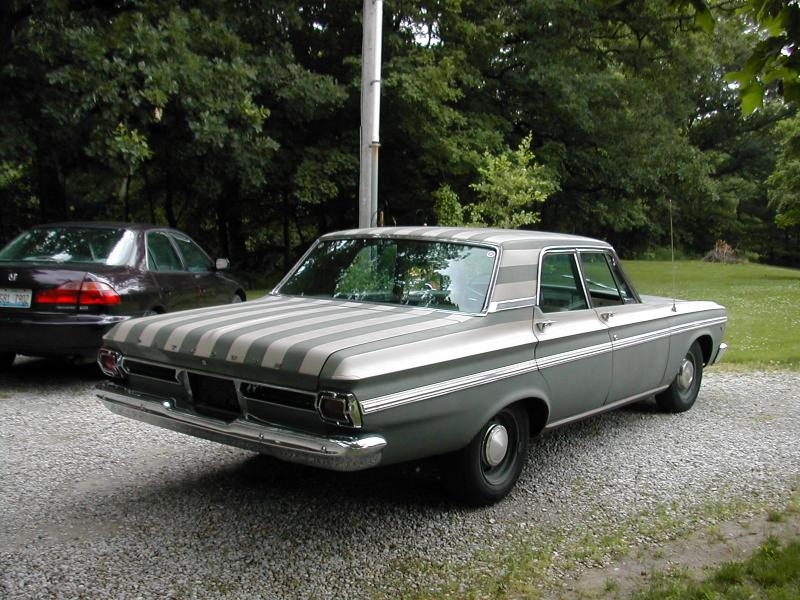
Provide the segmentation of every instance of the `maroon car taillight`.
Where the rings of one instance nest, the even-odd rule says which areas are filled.
[[[97,362],[102,372],[111,378],[121,379],[125,376],[121,368],[121,362],[122,356],[119,352],[103,347],[98,352]]]
[[[42,304],[77,305],[116,305],[121,303],[121,296],[107,283],[91,281],[69,281],[53,289],[36,291],[35,301]]]

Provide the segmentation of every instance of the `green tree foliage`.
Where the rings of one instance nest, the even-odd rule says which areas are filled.
[[[800,8],[797,3],[787,0],[744,0],[740,2],[713,4],[705,0],[670,0],[670,7],[681,13],[691,13],[694,17],[694,23],[705,32],[712,33],[716,22],[712,8],[721,18],[734,12],[744,20],[752,30],[757,30],[759,34],[752,43],[746,58],[727,74],[727,79],[737,85],[742,105],[743,114],[747,115],[764,106],[764,99],[769,87],[775,88],[787,100],[794,102],[800,101],[800,65],[795,54],[800,46]],[[605,6],[618,6],[624,3],[620,0],[602,0]]]
[[[782,122],[779,128],[779,134],[782,140],[781,150],[777,162],[775,170],[768,180],[770,202],[777,211],[776,220],[779,226],[785,228],[800,225],[800,117],[796,116],[791,119]]]
[[[791,15],[794,5],[743,3],[743,13],[700,2],[543,0],[386,0],[384,7],[383,66],[379,205],[387,224],[464,223],[562,230],[607,238],[625,252],[645,254],[668,242],[669,209],[672,205],[678,243],[690,252],[705,253],[718,238],[773,262],[799,263],[798,225],[777,229],[774,213],[788,226],[789,205],[777,199],[792,154],[774,131],[794,113],[772,89],[782,81],[784,96],[791,97]],[[276,0],[269,2],[126,0],[8,0],[0,5],[0,242],[39,220],[100,219],[156,221],[181,227],[218,253],[249,269],[267,272],[284,268],[321,232],[353,226],[357,219],[361,22],[360,1]],[[755,64],[754,79],[767,90],[760,110],[744,119],[737,91],[753,82],[730,83],[725,74]],[[771,37],[783,36],[786,43],[760,66],[750,60],[754,48]],[[771,28],[757,29],[763,15],[773,15]],[[771,182],[772,205],[765,184],[779,160]]]
[[[556,175],[543,166],[536,163],[534,155],[530,149],[532,137],[529,133],[521,142],[516,150],[507,149],[496,156],[486,151],[478,167],[479,180],[469,186],[477,193],[478,201],[462,207],[457,196],[449,186],[443,186],[435,193],[437,221],[443,225],[464,225],[484,227],[517,228],[538,223],[540,219],[540,206],[558,187]]]

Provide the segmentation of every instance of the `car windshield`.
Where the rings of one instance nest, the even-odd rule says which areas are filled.
[[[0,251],[0,261],[15,261],[73,263],[96,263],[110,265],[122,265],[128,262],[134,247],[134,232],[120,228],[74,227],[43,227],[30,230],[20,235]]]
[[[484,308],[497,254],[492,248],[454,243],[401,239],[371,239],[357,238],[327,240],[320,242],[278,290],[279,294],[417,306],[471,313],[479,312]]]

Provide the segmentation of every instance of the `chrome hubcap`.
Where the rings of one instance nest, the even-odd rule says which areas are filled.
[[[507,428],[500,424],[496,423],[487,428],[483,443],[483,457],[487,465],[491,467],[499,465],[507,455],[509,438]]]
[[[684,391],[690,388],[694,380],[695,368],[693,361],[687,358],[684,358],[677,378],[678,387]]]

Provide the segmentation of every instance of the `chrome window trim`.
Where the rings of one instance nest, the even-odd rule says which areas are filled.
[[[568,311],[561,311],[567,313],[573,313],[585,310],[590,310],[593,308],[585,285],[583,273],[578,256],[579,251],[576,247],[570,246],[554,246],[544,248],[540,251],[537,269],[536,296],[537,301],[536,306],[540,306],[541,296],[541,276],[544,259],[547,254],[571,254],[574,258],[580,281],[580,286],[583,292],[587,308]]]
[[[642,304],[641,298],[624,270],[622,266],[621,261],[616,253],[613,249],[607,248],[602,250],[596,249],[582,249],[577,252],[582,253],[589,253],[602,252],[611,271],[612,277],[622,300],[621,291],[616,281],[616,277],[613,272],[614,266],[614,262],[608,261],[616,261],[616,266],[624,282],[628,287],[633,295],[636,304]],[[623,302],[620,306],[631,304],[635,303]]]
[[[280,290],[284,285],[296,272],[300,266],[317,246],[324,242],[335,240],[350,240],[357,239],[372,240],[379,239],[383,240],[390,239],[420,241],[429,243],[450,244],[482,248],[495,251],[493,270],[481,310],[477,312],[456,311],[429,307],[419,307],[409,306],[409,308],[421,308],[449,314],[476,316],[485,316],[489,311],[489,306],[500,268],[502,252],[502,244],[487,242],[474,242],[467,240],[438,239],[434,237],[398,235],[367,235],[361,234],[352,236],[332,237],[328,238],[324,237],[318,238],[315,242],[301,257],[284,277],[271,291],[269,295],[291,298],[300,296],[281,294]],[[388,305],[386,303],[358,300],[349,300],[347,301],[383,306]],[[322,298],[333,300],[333,298]]]

